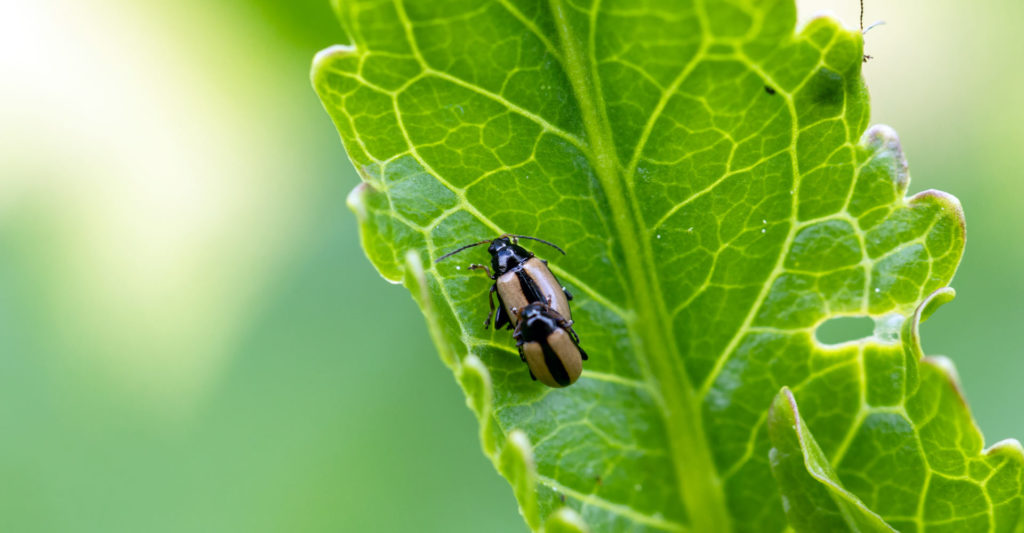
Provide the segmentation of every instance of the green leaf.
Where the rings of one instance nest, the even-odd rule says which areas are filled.
[[[770,453],[772,468],[782,493],[784,505],[790,525],[797,531],[865,531],[890,532],[894,530],[852,493],[845,489],[830,464],[828,459],[814,440],[804,421],[800,417],[796,402],[790,390],[785,386],[776,398],[769,419],[769,430],[774,446]]]
[[[868,401],[863,404],[857,423],[847,437],[849,451],[831,460],[821,451],[799,413],[795,396],[785,387],[776,398],[770,417],[772,468],[780,484],[790,523],[797,531],[842,531],[841,523],[853,531],[892,531],[869,507],[884,513],[890,525],[902,531],[940,530],[959,531],[1017,531],[1021,526],[1021,491],[1024,484],[1024,451],[1016,441],[1004,441],[982,451],[982,436],[970,417],[950,360],[939,357],[922,358],[918,324],[955,294],[948,288],[934,292],[903,325],[900,344],[862,343],[864,367],[869,390],[888,389],[899,393],[897,402]],[[867,504],[841,485],[840,477],[858,494],[863,494]],[[885,361],[905,361],[906,366],[899,371]],[[837,463],[838,474],[829,462]]]
[[[819,491],[805,512],[842,517],[849,504],[898,528],[945,523],[962,531],[1015,525],[1021,513],[1021,458],[1009,443],[986,455],[966,409],[945,401],[933,363],[917,365],[915,309],[951,280],[964,246],[963,216],[956,198],[932,190],[907,198],[908,171],[896,135],[886,127],[867,128],[868,101],[860,74],[862,37],[820,17],[796,34],[793,0],[733,1],[394,1],[347,0],[335,6],[351,44],[326,49],[314,60],[313,83],[364,182],[350,195],[367,255],[386,279],[407,285],[423,310],[443,361],[451,367],[480,423],[483,450],[512,484],[526,522],[532,529],[612,531],[782,531],[788,522],[769,458],[769,409],[782,386],[800,402],[801,440],[813,445],[815,470],[849,496],[841,507]],[[534,235],[563,245],[568,256],[547,255],[553,271],[576,295],[572,315],[590,357],[579,383],[555,391],[530,380],[508,332],[483,329],[489,280],[466,271],[465,264],[489,259],[481,247],[437,265],[431,260],[460,245],[507,232]],[[873,336],[837,345],[822,345],[814,335],[821,323],[840,316],[868,316],[877,324]],[[818,488],[790,465],[781,487],[810,494]],[[911,442],[927,443],[916,459],[906,451]],[[803,456],[790,445],[788,465]]]

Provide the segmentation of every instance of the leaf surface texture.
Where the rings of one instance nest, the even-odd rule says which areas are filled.
[[[945,369],[919,361],[915,312],[950,283],[964,248],[964,220],[956,198],[932,190],[907,198],[907,166],[894,131],[868,127],[868,96],[861,78],[861,37],[822,17],[795,33],[795,8],[791,1],[731,2],[587,1],[404,2],[353,0],[335,6],[350,43],[325,49],[314,61],[313,82],[364,182],[350,196],[368,256],[385,278],[407,285],[423,309],[443,360],[452,368],[481,424],[483,449],[512,484],[527,523],[534,530],[649,531],[774,531],[826,523],[858,530],[868,523],[912,532],[930,525],[960,531],[1015,530],[1021,514],[1021,452],[1013,442],[983,453],[981,438]],[[452,248],[507,232],[536,236],[560,244],[567,256],[525,240],[572,292],[575,326],[590,357],[579,383],[555,391],[530,380],[508,332],[483,329],[489,280],[465,267],[490,260],[482,246],[435,265],[433,260]],[[814,338],[819,324],[838,316],[871,316],[875,334],[838,345],[824,345]],[[799,502],[803,521],[787,515],[782,501]]]

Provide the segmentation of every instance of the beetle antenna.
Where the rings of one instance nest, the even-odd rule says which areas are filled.
[[[437,263],[449,257],[467,249],[476,246],[483,244],[490,243],[492,240],[484,240],[482,241],[463,246],[455,250],[445,254],[440,257],[433,262]]]
[[[523,235],[508,235],[517,238],[523,238],[537,241],[548,245],[554,248],[560,252],[564,255],[566,255],[566,253],[563,249],[556,245],[548,241],[534,237],[527,236]]]
[[[866,27],[862,32],[862,34],[865,34],[869,31],[878,26],[886,24],[884,20],[879,20],[875,22],[874,22]]]

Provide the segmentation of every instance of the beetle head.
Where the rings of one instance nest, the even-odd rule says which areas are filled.
[[[546,336],[558,329],[563,327],[564,319],[546,304],[539,302],[533,302],[523,307],[519,313],[520,315],[518,328],[522,328],[526,333],[526,338],[535,340]]]
[[[492,257],[492,266],[496,275],[500,275],[513,269],[534,256],[531,252],[523,248],[517,244],[512,236],[505,235],[491,241],[488,251]]]
[[[522,320],[527,320],[539,317],[545,315],[545,305],[535,302],[524,306],[520,312],[520,316]]]

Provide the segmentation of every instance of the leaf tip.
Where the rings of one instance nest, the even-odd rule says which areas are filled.
[[[849,33],[860,35],[860,30],[848,28],[846,23],[842,19],[834,10],[825,8],[813,11],[800,31],[804,31],[804,28],[811,27],[821,24],[827,24],[836,26]]]
[[[458,373],[458,379],[466,394],[466,403],[477,417],[480,425],[480,437],[486,455],[493,456],[497,451],[497,439],[492,417],[493,401],[493,387],[489,371],[481,360],[475,355],[469,354],[460,363]]]
[[[366,197],[372,190],[372,186],[364,180],[352,189],[346,198],[346,204],[355,215],[360,223],[364,222],[367,218],[366,201]]]
[[[469,354],[461,361],[462,373],[461,378],[464,386],[468,386],[474,393],[467,397],[467,405],[481,417],[490,415],[491,397],[492,392],[490,374],[483,362],[475,354]]]
[[[819,10],[814,12],[804,25],[798,29],[798,33],[803,36],[810,36],[814,34],[830,35],[841,34],[852,42],[853,47],[841,46],[842,54],[830,54],[829,58],[843,73],[857,78],[861,78],[861,69],[864,61],[863,57],[863,34],[856,28],[850,29],[834,11],[828,10]],[[837,50],[833,46],[832,51]]]
[[[549,516],[545,524],[544,533],[589,533],[589,528],[581,515],[574,510],[568,507],[562,507]]]
[[[769,409],[768,418],[768,429],[772,442],[780,442],[790,431],[799,439],[800,435],[797,426],[799,418],[799,413],[795,398],[792,392],[788,387],[784,386],[776,395]]]
[[[317,52],[313,57],[310,73],[311,80],[315,87],[319,73],[325,70],[328,65],[339,58],[348,57],[356,54],[356,46],[340,44],[335,44]]]
[[[536,468],[534,460],[532,447],[526,433],[516,428],[509,433],[499,459],[499,468],[502,474],[509,480],[519,504],[520,512],[530,527],[535,530],[539,529],[541,524],[536,491]]]
[[[1001,456],[1005,456],[1009,459],[1024,464],[1024,446],[1016,439],[1010,438],[999,441],[993,444],[982,452],[987,456],[996,457]]]
[[[968,410],[968,403],[962,387],[960,377],[952,360],[944,356],[934,355],[922,358],[921,363],[926,364],[936,369],[945,380],[946,384],[951,388],[960,404],[963,409]],[[975,426],[975,431],[981,432],[976,428],[976,424],[972,419],[971,424]]]
[[[903,324],[903,329],[900,336],[902,340],[907,372],[907,392],[915,390],[919,383],[919,379],[917,367],[919,361],[925,359],[920,334],[920,325],[940,307],[944,304],[953,300],[956,294],[955,290],[950,287],[942,287],[929,294],[917,307],[912,315]]]
[[[794,395],[788,386],[783,386],[777,394],[770,409],[769,417],[774,418],[778,414],[781,416],[792,416],[798,413]]]
[[[406,252],[404,259],[407,269],[407,275],[412,276],[420,288],[421,295],[425,300],[429,296],[427,292],[426,283],[426,276],[424,271],[422,258],[418,250],[411,249]]]
[[[519,455],[524,465],[528,466],[532,465],[532,446],[526,433],[522,430],[518,429],[514,429],[508,435],[506,449],[503,451],[503,455],[511,453],[515,453]]]
[[[956,291],[951,287],[943,287],[932,292],[918,308],[915,314],[915,320],[919,323],[923,323],[941,306],[952,301],[956,295]]]
[[[403,279],[392,281],[396,283],[402,282],[411,292],[415,300],[419,303],[427,321],[428,330],[443,362],[454,370],[458,364],[458,357],[455,352],[445,338],[437,311],[431,298],[429,284],[424,267],[423,260],[419,251],[415,249],[410,249],[405,254],[404,258]]]
[[[776,396],[770,412],[769,430],[772,447],[768,454],[773,475],[780,486],[783,507],[793,529],[797,531],[824,531],[826,523],[818,513],[824,509],[830,512],[834,509],[851,531],[895,531],[876,512],[869,508],[854,494],[845,488],[834,469],[800,416],[794,395],[788,387],[783,387]],[[829,523],[826,530],[834,530],[837,523]]]
[[[928,189],[916,194],[909,199],[910,204],[930,201],[938,205],[942,211],[949,211],[956,220],[960,230],[960,234],[961,242],[966,242],[966,220],[962,205],[957,197],[946,192],[934,189]]]
[[[892,162],[891,172],[894,177],[894,182],[902,194],[909,184],[909,166],[898,135],[894,129],[884,124],[877,124],[868,128],[861,137],[861,144],[875,155],[874,157],[888,160]]]
[[[903,323],[904,330],[902,336],[908,354],[913,354],[916,360],[924,356],[920,338],[920,324],[927,320],[938,308],[954,299],[956,294],[955,290],[950,287],[942,287],[932,292],[919,304],[910,318]]]
[[[923,358],[924,362],[931,365],[939,370],[956,390],[959,395],[963,398],[961,391],[961,381],[958,373],[952,360],[947,357],[939,355],[933,355]]]

